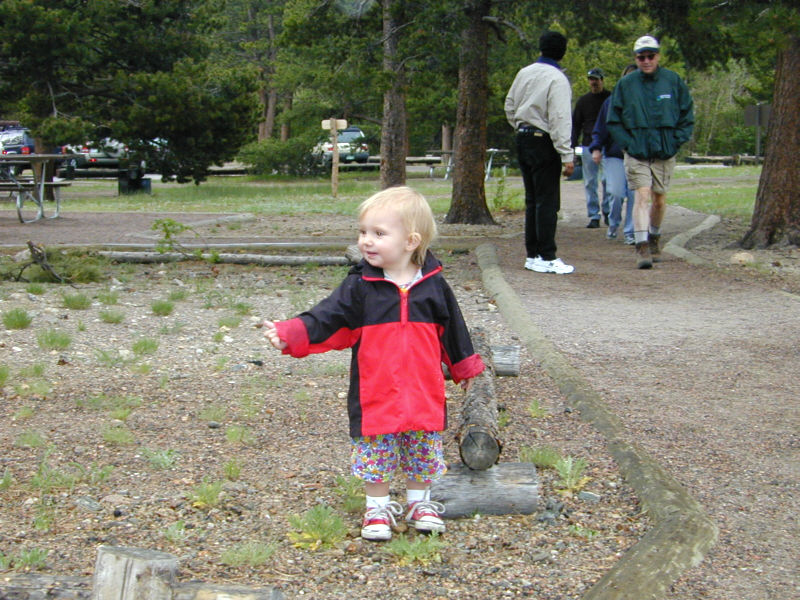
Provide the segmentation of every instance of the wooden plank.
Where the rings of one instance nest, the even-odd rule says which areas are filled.
[[[93,600],[164,600],[172,597],[172,588],[175,581],[179,558],[171,554],[163,552],[138,548],[107,546],[99,546],[93,581]]]
[[[431,499],[443,503],[446,509],[442,516],[446,518],[454,518],[469,517],[478,514],[504,515],[509,514],[533,514],[539,507],[539,481],[535,466],[531,463],[500,463],[486,470],[473,470],[462,464],[451,465],[445,476],[433,482],[431,488]]]

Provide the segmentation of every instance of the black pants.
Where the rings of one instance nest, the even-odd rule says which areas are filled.
[[[541,256],[544,260],[554,260],[557,256],[555,238],[558,211],[560,210],[560,177],[562,169],[560,155],[555,151],[551,138],[546,132],[518,132],[516,138],[519,163],[524,183],[526,208],[525,219],[525,241],[527,257]]]

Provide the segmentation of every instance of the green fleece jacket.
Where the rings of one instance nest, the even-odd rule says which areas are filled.
[[[641,159],[666,159],[675,155],[682,144],[690,139],[694,127],[693,102],[687,86],[676,72],[660,67],[651,75],[645,75],[639,70],[632,72],[618,82],[611,97],[607,120],[608,129],[612,137],[628,154]]]

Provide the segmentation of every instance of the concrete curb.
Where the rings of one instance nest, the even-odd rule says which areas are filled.
[[[580,411],[581,418],[594,426],[607,440],[610,453],[619,465],[622,474],[640,498],[643,508],[654,521],[654,526],[583,596],[584,600],[638,600],[662,598],[676,579],[686,570],[698,564],[717,540],[718,529],[701,507],[678,482],[640,448],[628,440],[626,430],[620,419],[607,408],[599,395],[533,323],[520,299],[505,279],[499,267],[494,245],[487,243],[477,247],[475,251],[482,274],[484,287],[495,301],[507,322],[511,323],[525,345],[573,406]]]
[[[721,220],[719,216],[715,215],[709,215],[704,221],[695,227],[672,238],[666,243],[662,250],[684,260],[689,263],[698,266],[710,264],[708,261],[685,249],[685,245],[691,238],[700,233],[717,225]]]

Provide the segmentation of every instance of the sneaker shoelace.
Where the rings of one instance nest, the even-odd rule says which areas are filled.
[[[368,509],[364,518],[364,524],[367,525],[371,523],[371,521],[384,521],[389,523],[393,526],[396,526],[396,522],[395,517],[400,515],[404,512],[402,507],[397,501],[390,501],[389,503],[382,507]]]
[[[406,520],[412,520],[416,514],[418,519],[425,516],[433,516],[437,518],[445,512],[445,506],[441,503],[429,500],[424,500],[415,503],[411,506],[408,514]]]

